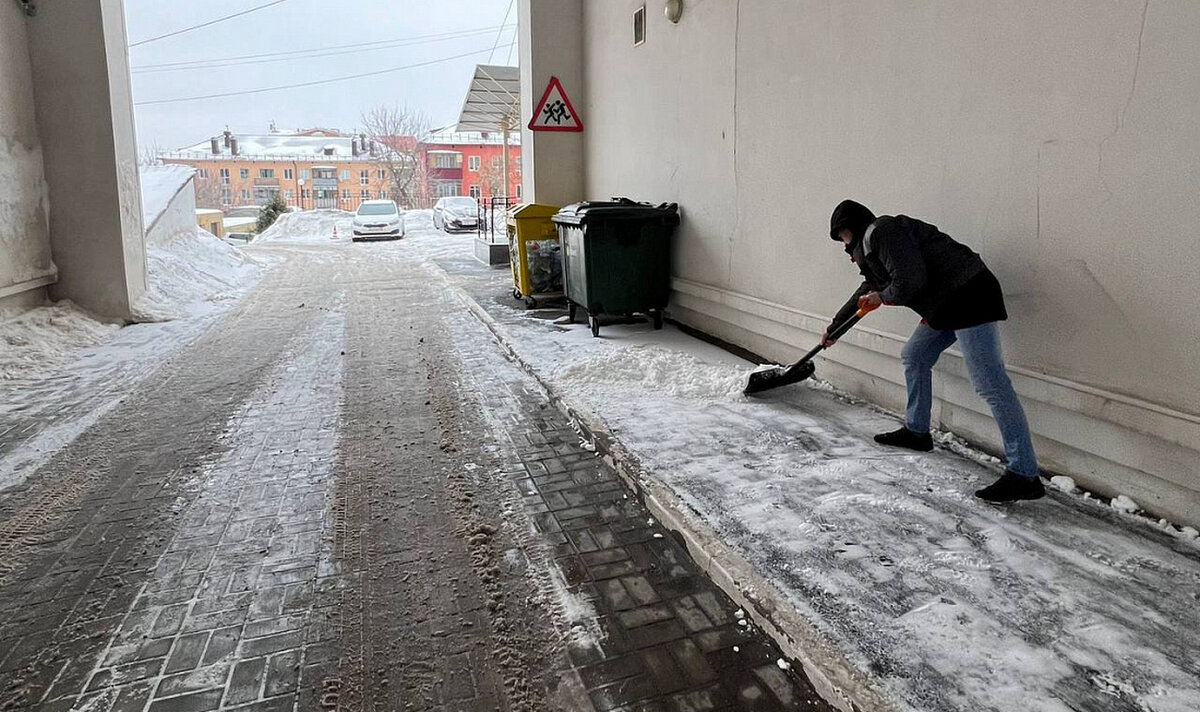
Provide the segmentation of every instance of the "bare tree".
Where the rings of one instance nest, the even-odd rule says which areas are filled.
[[[162,162],[160,156],[163,152],[160,144],[156,140],[140,147],[138,163],[142,166],[160,165]]]
[[[198,172],[194,180],[196,208],[223,209],[223,203],[219,180],[214,176],[210,175],[206,178],[201,178]]]
[[[481,167],[480,176],[480,183],[484,189],[484,195],[488,197],[506,197],[511,187],[520,181],[520,172],[514,160],[509,161],[508,181],[504,180],[503,175],[504,171],[502,157],[498,155]]]
[[[381,105],[366,111],[361,118],[368,141],[368,151],[374,145],[373,159],[386,173],[385,179],[389,196],[400,203],[411,206],[418,205],[421,189],[421,183],[425,174],[422,166],[420,141],[430,128],[430,119],[423,113],[407,106]]]

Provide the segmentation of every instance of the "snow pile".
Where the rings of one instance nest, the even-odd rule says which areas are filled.
[[[1124,495],[1119,495],[1115,498],[1111,500],[1110,506],[1114,509],[1121,512],[1132,514],[1138,511],[1139,507],[1135,501]]]
[[[194,233],[177,238],[163,246],[147,246],[146,260],[150,288],[134,307],[135,316],[142,321],[165,321],[205,311],[211,303],[236,298],[245,292],[257,279],[261,272],[260,265],[240,250],[225,243],[198,226]]]
[[[1067,494],[1072,494],[1076,492],[1076,483],[1071,477],[1059,475],[1057,476],[1051,477],[1050,482],[1053,487]]]
[[[148,230],[166,209],[172,199],[192,178],[195,172],[192,167],[181,165],[155,165],[140,167],[140,178],[144,229]]]
[[[280,215],[276,222],[256,239],[257,242],[285,241],[289,242],[332,243],[334,230],[336,226],[339,241],[349,239],[352,235],[352,223],[354,214],[346,211],[331,209],[291,212]]]
[[[78,349],[100,344],[110,339],[119,329],[118,325],[101,323],[69,301],[64,300],[49,306],[35,308],[8,319],[0,318],[0,380],[34,380],[76,356]]]
[[[740,370],[703,363],[691,355],[651,346],[639,346],[630,348],[610,349],[588,354],[556,370],[552,376],[553,380],[572,389],[599,391],[615,389],[624,390],[634,385],[649,394],[709,400],[741,399],[747,376]]]

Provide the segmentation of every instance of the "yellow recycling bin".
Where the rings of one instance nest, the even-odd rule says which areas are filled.
[[[523,300],[528,308],[537,307],[539,298],[562,297],[563,289],[560,243],[556,228],[550,218],[558,212],[559,207],[531,203],[516,205],[507,212],[506,219],[514,287],[511,293],[514,299]]]

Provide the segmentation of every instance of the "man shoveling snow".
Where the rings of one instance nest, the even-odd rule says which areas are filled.
[[[1007,375],[1001,354],[998,323],[1007,318],[1000,284],[978,254],[927,223],[902,215],[876,217],[867,207],[848,199],[838,205],[831,216],[831,239],[843,242],[847,253],[858,266],[864,281],[835,317],[822,340],[822,347],[832,346],[838,336],[834,330],[857,312],[883,305],[907,306],[924,317],[901,352],[907,388],[906,424],[898,430],[874,437],[881,444],[921,451],[931,451],[932,369],[943,351],[958,341],[975,391],[988,403],[1002,436],[1008,468],[999,480],[974,494],[984,500],[998,502],[1040,498],[1045,494],[1024,411]]]

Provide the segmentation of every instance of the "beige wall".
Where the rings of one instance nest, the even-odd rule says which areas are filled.
[[[56,271],[51,258],[47,219],[47,199],[41,148],[34,115],[32,72],[24,13],[16,3],[1,3],[0,8],[0,305],[26,304],[44,297],[44,286],[54,281]]]
[[[522,192],[525,201],[561,206],[584,199],[584,140],[582,134],[567,132],[530,132],[526,127],[552,76],[559,79],[573,106],[580,111],[585,92],[582,61],[582,0],[519,0],[521,101],[522,151]],[[589,119],[585,111],[581,118],[586,128]]]
[[[61,272],[52,295],[71,299],[101,315],[118,319],[128,318],[131,304],[146,290],[146,280],[139,187],[122,0],[65,0],[39,3],[39,14],[27,23],[32,64],[37,124],[44,148],[45,172],[50,194],[50,235],[54,257]]]
[[[685,218],[677,240],[675,315],[774,359],[794,359],[814,341],[829,316],[857,284],[856,272],[827,234],[829,212],[840,199],[854,197],[882,213],[904,213],[929,220],[981,252],[1003,283],[1011,318],[1003,327],[1007,360],[1030,416],[1044,467],[1073,475],[1102,494],[1127,493],[1150,509],[1193,523],[1200,521],[1200,369],[1194,364],[1200,337],[1200,298],[1194,283],[1200,252],[1193,226],[1200,223],[1200,81],[1196,81],[1200,2],[1104,2],[817,0],[690,1],[678,26],[664,20],[661,0],[647,2],[648,41],[632,47],[631,14],[641,0],[583,0],[583,85],[585,195],[591,198],[619,195],[680,203]],[[820,372],[849,389],[895,409],[904,401],[898,351],[917,318],[903,309],[878,312],[830,353]],[[994,448],[995,428],[953,354],[944,360],[935,411],[944,426]]]

